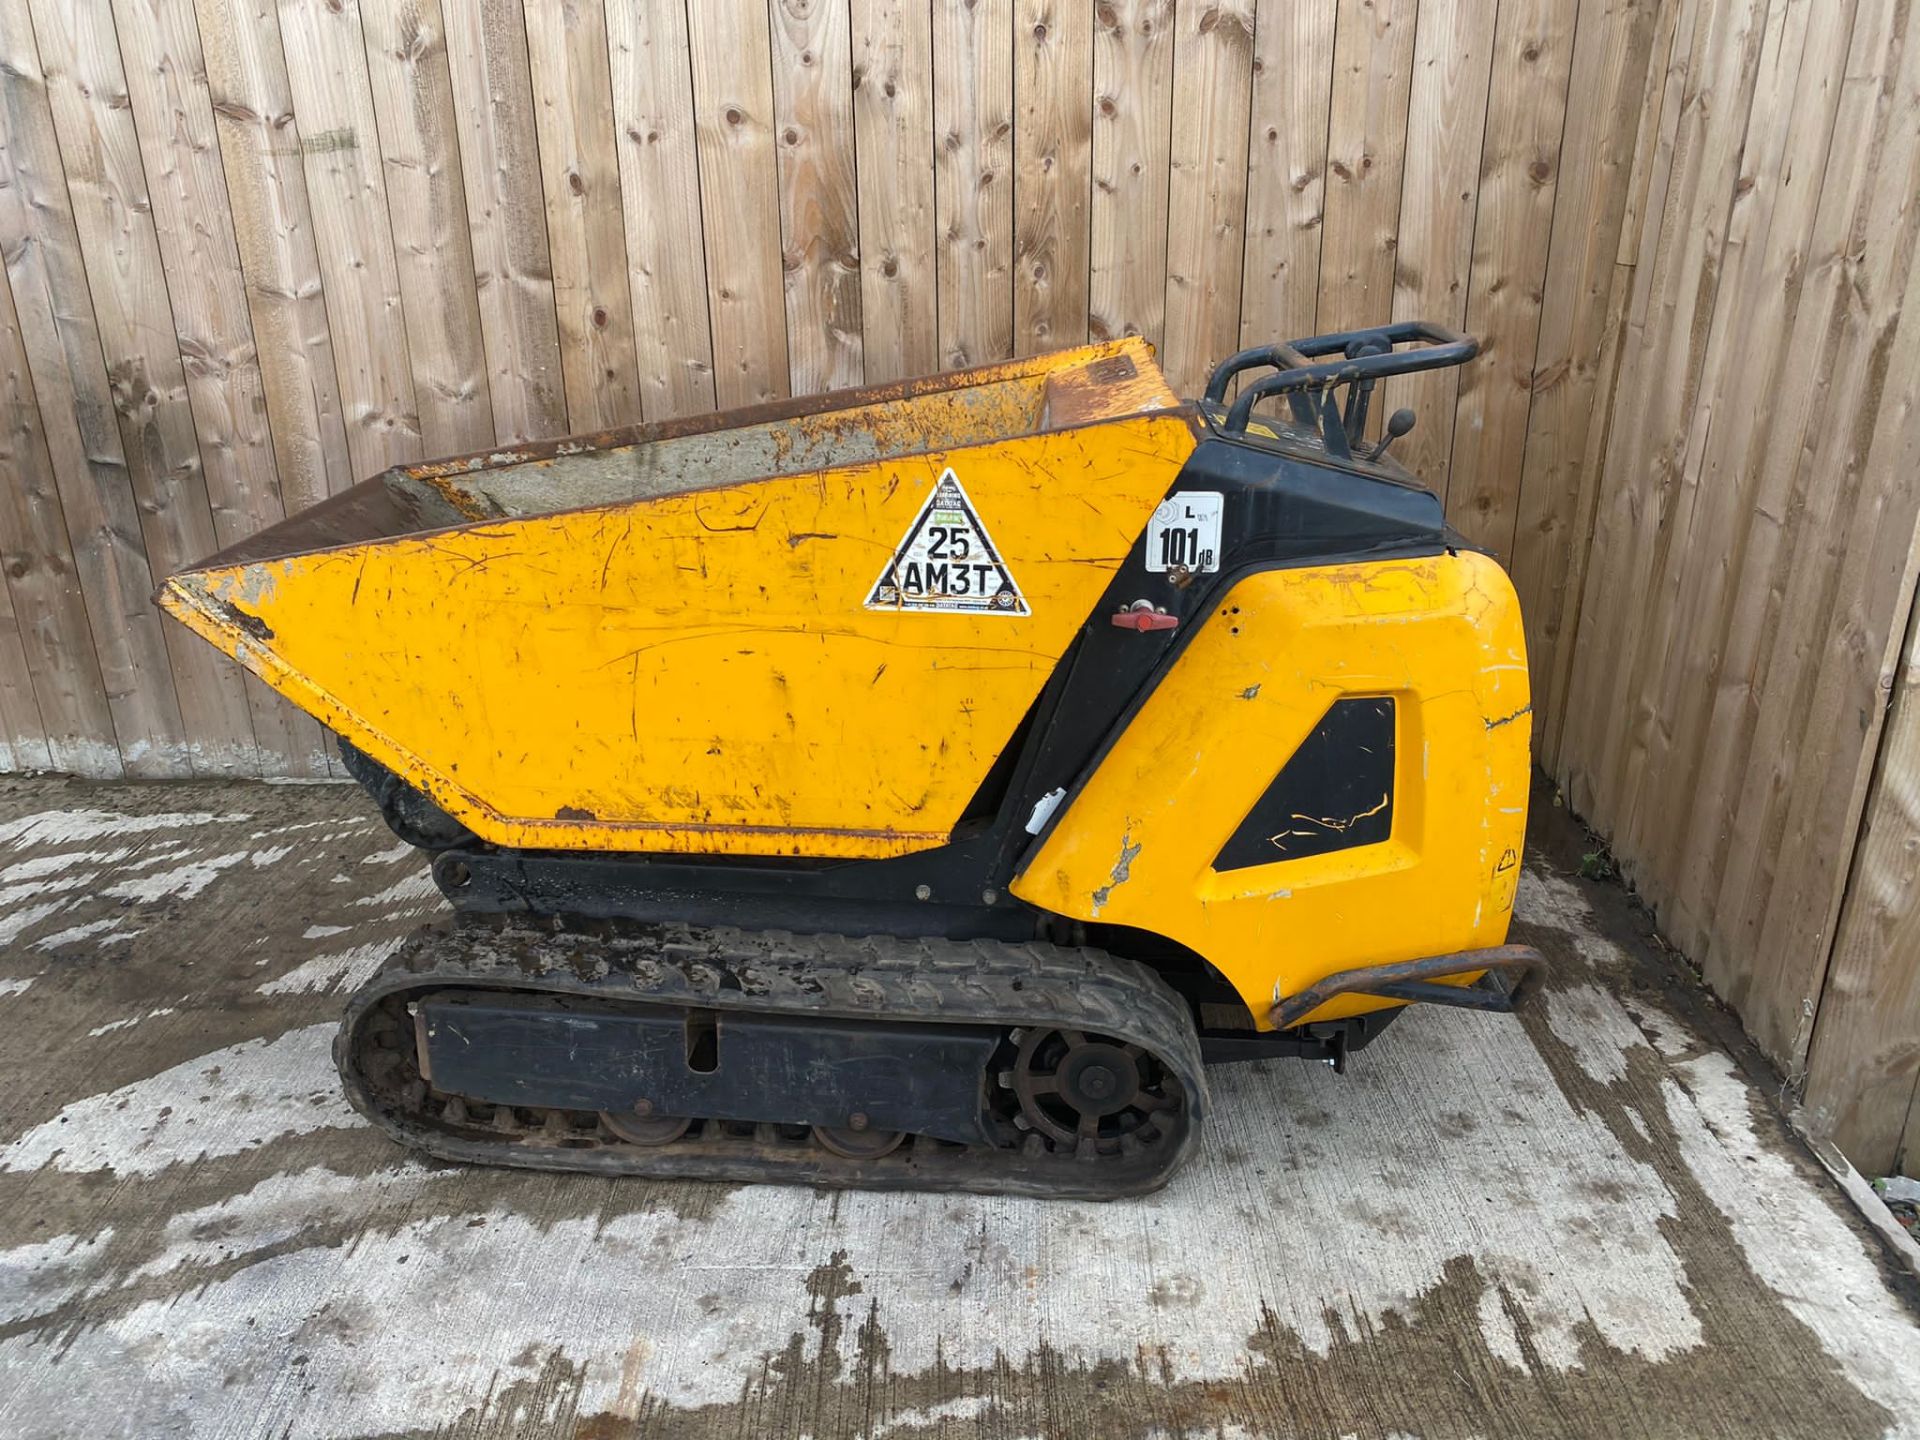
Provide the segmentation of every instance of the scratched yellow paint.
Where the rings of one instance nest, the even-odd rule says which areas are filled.
[[[1263,1029],[1274,1002],[1338,971],[1499,944],[1505,939],[1517,884],[1529,782],[1529,689],[1518,604],[1505,573],[1485,555],[1461,555],[1264,572],[1238,582],[1127,728],[1010,888],[1029,903],[1080,919],[1135,926],[1173,938],[1207,958],[1239,992]],[[1216,874],[1211,862],[1294,750],[1337,698],[1392,695],[1397,710],[1395,806],[1391,836],[1378,844]],[[1395,1003],[1342,996],[1307,1017],[1322,1021]]]
[[[295,702],[423,790],[487,841],[514,847],[864,857],[901,854],[943,843],[1196,443],[1190,414],[1167,412],[594,509],[498,521],[175,576],[161,603]],[[865,605],[887,562],[950,465],[1028,603],[1028,615],[872,610]]]

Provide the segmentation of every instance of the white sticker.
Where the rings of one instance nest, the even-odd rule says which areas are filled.
[[[1025,615],[1031,612],[1008,568],[1000,558],[954,470],[946,469],[865,601],[868,609]]]
[[[1219,570],[1223,504],[1221,492],[1184,492],[1162,501],[1150,520],[1146,538],[1146,568],[1155,574],[1180,569],[1198,573],[1211,573]]]
[[[1027,833],[1037,835],[1042,831],[1065,797],[1065,787],[1057,787],[1044,795],[1035,803],[1025,828]]]

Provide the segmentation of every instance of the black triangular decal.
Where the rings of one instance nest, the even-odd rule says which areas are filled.
[[[1031,611],[952,468],[946,469],[868,596],[866,609],[996,614],[1022,616]]]

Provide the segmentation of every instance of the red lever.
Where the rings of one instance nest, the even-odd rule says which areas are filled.
[[[1127,608],[1113,614],[1109,619],[1115,627],[1133,630],[1138,632],[1169,631],[1176,629],[1179,623],[1179,617],[1154,607],[1147,600],[1138,600]]]

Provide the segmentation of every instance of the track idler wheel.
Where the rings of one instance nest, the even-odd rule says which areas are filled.
[[[650,1114],[629,1113],[623,1114],[603,1110],[599,1117],[606,1129],[620,1140],[639,1146],[656,1147],[670,1144],[685,1135],[693,1123],[691,1117],[658,1116]]]
[[[847,1159],[868,1160],[883,1157],[899,1147],[905,1138],[905,1132],[897,1130],[878,1130],[866,1128],[814,1126],[812,1132],[815,1141],[830,1152]]]
[[[1037,1028],[1021,1033],[1015,1063],[1008,1079],[1020,1105],[1015,1124],[1052,1142],[1054,1147],[1087,1158],[1135,1149],[1155,1134],[1154,1114],[1178,1106],[1179,1085],[1140,1045],[1078,1030]]]

